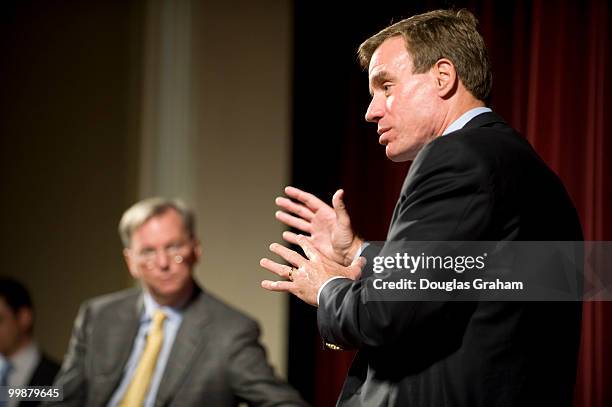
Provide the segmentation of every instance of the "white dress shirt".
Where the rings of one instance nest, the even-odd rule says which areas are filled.
[[[4,364],[9,362],[12,366],[7,379],[7,386],[15,387],[28,385],[35,370],[40,362],[41,356],[38,346],[33,342],[31,343],[13,355],[9,359],[0,356],[0,371],[4,370]],[[6,407],[16,407],[20,401],[16,399],[9,399],[6,403]]]

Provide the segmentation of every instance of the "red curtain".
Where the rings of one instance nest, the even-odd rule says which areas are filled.
[[[503,18],[493,4],[483,8],[481,18],[485,37],[492,52],[495,74],[493,107],[522,132],[551,167],[562,179],[579,211],[586,240],[612,240],[612,217],[603,209],[612,197],[612,167],[605,158],[612,154],[612,144],[609,137],[612,126],[604,115],[612,113],[612,103],[603,95],[610,95],[612,90],[610,11],[610,4],[604,0],[592,0],[587,2],[567,1],[549,2],[545,1],[517,2],[511,15],[512,28],[499,33],[499,21]],[[600,407],[612,405],[612,390],[609,384],[612,377],[612,302],[586,302],[584,306],[582,337],[575,401],[575,407]]]
[[[469,1],[464,5],[479,17],[483,34],[488,45],[494,73],[493,92],[490,105],[512,125],[525,135],[543,158],[562,179],[579,212],[586,240],[612,240],[612,218],[605,204],[612,201],[612,169],[605,157],[612,156],[612,143],[609,139],[612,120],[612,64],[612,45],[609,24],[611,6],[607,0],[573,1],[512,1],[511,2]],[[348,123],[344,130],[344,151],[342,157],[342,185],[347,189],[347,199],[356,228],[370,239],[383,239],[387,224],[379,219],[389,218],[407,167],[386,162],[382,149],[375,145],[374,128],[368,128],[369,134],[364,137],[362,128]],[[582,339],[575,399],[575,407],[612,407],[612,302],[589,302],[584,304]],[[352,353],[337,353],[326,351],[317,343],[316,366],[315,406],[334,405],[352,357]],[[356,114],[353,120],[360,121],[368,101],[350,99],[347,103]],[[362,73],[353,86],[367,87],[366,75]]]

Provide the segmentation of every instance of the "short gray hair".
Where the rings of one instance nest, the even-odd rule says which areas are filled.
[[[150,219],[154,217],[162,214],[169,210],[174,210],[179,214],[182,219],[185,229],[191,237],[195,237],[195,216],[193,212],[184,202],[179,199],[171,199],[159,197],[154,197],[137,202],[124,212],[119,223],[118,231],[125,248],[129,248],[131,244],[131,238],[134,231]]]

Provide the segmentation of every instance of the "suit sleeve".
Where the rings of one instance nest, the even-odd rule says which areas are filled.
[[[80,309],[76,318],[71,339],[70,338],[69,346],[62,365],[53,385],[58,386],[63,388],[63,401],[59,402],[50,402],[43,404],[46,406],[60,406],[65,407],[86,405],[87,384],[85,370],[85,356],[87,348],[87,340],[89,328],[88,323],[88,307],[85,303]]]
[[[433,142],[425,148],[414,162],[397,205],[386,243],[378,253],[374,248],[368,253],[364,253],[370,266],[374,255],[384,256],[393,252],[389,242],[413,241],[451,241],[486,240],[486,233],[492,214],[494,190],[491,173],[476,153],[455,142],[448,142],[442,143]],[[425,301],[385,301],[381,298],[366,297],[366,287],[375,277],[365,270],[361,280],[338,279],[331,282],[322,290],[318,311],[319,331],[324,341],[348,349],[353,348],[391,346],[409,338],[414,341],[426,341],[428,336],[442,334],[440,326],[449,326],[461,329],[462,325],[453,321],[465,321],[474,308],[473,304]],[[377,290],[368,289],[368,295]]]
[[[273,369],[267,362],[265,350],[259,342],[259,328],[255,322],[249,320],[246,328],[240,332],[231,345],[228,372],[234,394],[241,400],[252,406],[270,407],[275,406],[307,406],[308,404],[303,401],[295,389],[285,382],[275,376]]]

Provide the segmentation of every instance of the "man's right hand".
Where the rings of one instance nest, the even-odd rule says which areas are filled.
[[[350,219],[345,207],[343,200],[344,191],[340,189],[334,195],[332,199],[333,208],[328,205],[315,196],[299,189],[289,186],[285,188],[285,194],[296,201],[283,197],[278,197],[275,201],[278,206],[286,212],[276,211],[276,219],[309,235],[308,239],[315,248],[329,258],[342,265],[349,266],[364,241],[357,237],[352,231]],[[289,232],[284,232],[283,237],[288,243],[297,244],[296,234]]]

